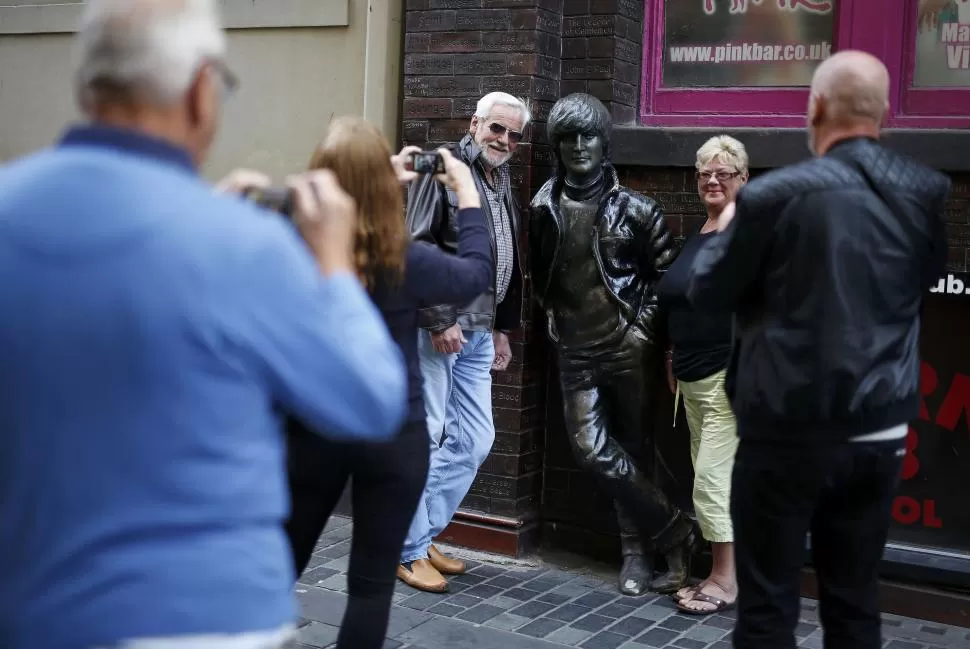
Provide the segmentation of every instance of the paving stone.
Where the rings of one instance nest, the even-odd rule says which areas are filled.
[[[312,647],[325,647],[336,641],[339,631],[338,627],[318,622],[312,622],[300,629],[298,636],[298,641],[303,644]]]
[[[481,584],[472,586],[463,591],[466,595],[478,597],[485,599],[496,596],[503,593],[503,589],[485,584]]]
[[[680,635],[678,631],[655,627],[646,632],[634,640],[638,643],[650,647],[664,647],[674,639]]]
[[[920,627],[922,632],[934,635],[941,635],[939,636],[946,635],[947,629],[942,627],[927,625]]]
[[[504,569],[485,564],[481,564],[472,571],[475,574],[484,576],[488,578],[496,577],[505,573]]]
[[[445,599],[445,603],[455,606],[466,608],[474,606],[484,601],[478,597],[471,596],[465,593],[461,593],[449,596]]]
[[[317,552],[316,556],[326,557],[332,559],[338,558],[349,554],[350,550],[350,542],[344,541],[325,548]]]
[[[485,581],[490,578],[484,575],[470,572],[464,574],[455,576],[450,578],[449,583],[454,583],[470,585],[476,585]]]
[[[609,631],[629,637],[637,636],[656,623],[653,621],[638,617],[631,616],[621,620],[609,628]]]
[[[545,637],[554,631],[562,627],[562,622],[548,618],[534,619],[521,628],[516,632],[526,635],[539,638]]]
[[[437,604],[445,602],[445,598],[440,594],[420,592],[402,601],[402,606],[416,610],[425,610]]]
[[[427,612],[437,615],[440,615],[449,617],[454,616],[464,611],[464,607],[457,606],[446,602],[441,602],[427,609]]]
[[[504,612],[503,609],[486,604],[480,604],[466,610],[455,617],[459,619],[475,623],[480,624]]]
[[[317,555],[312,555],[307,565],[307,570],[312,569],[323,565],[331,561],[331,558],[329,557]]]
[[[671,611],[655,604],[647,604],[635,610],[634,615],[657,622],[665,619],[671,616]]]
[[[486,626],[476,627],[453,618],[436,617],[425,623],[393,638],[403,643],[410,649],[412,644],[425,649],[563,649],[559,645],[547,641]]]
[[[328,568],[336,570],[343,573],[347,571],[349,567],[349,561],[350,559],[349,554],[329,561],[325,564]]]
[[[733,644],[729,641],[720,641],[707,648],[710,649],[733,649]]]
[[[707,647],[708,643],[684,637],[681,637],[673,642],[672,646],[678,647],[684,649],[704,649]]]
[[[506,591],[504,594],[505,596],[522,601],[530,600],[540,594],[539,592],[520,588],[514,588]]]
[[[505,589],[516,587],[520,584],[520,579],[507,575],[498,576],[485,582],[486,585],[497,587]]]
[[[540,594],[537,599],[540,601],[547,602],[558,606],[570,600],[570,597],[553,592],[551,592]]]
[[[685,631],[695,625],[695,621],[677,616],[671,616],[658,623],[658,626],[669,629],[681,632]]]
[[[313,569],[307,570],[303,573],[298,581],[303,584],[310,585],[314,585],[338,573],[336,569],[324,566],[320,566]]]
[[[683,637],[700,641],[709,644],[719,640],[724,637],[727,632],[723,629],[719,629],[714,627],[702,625],[697,625],[687,630]]]
[[[581,629],[596,632],[604,629],[613,623],[614,619],[594,614],[589,614],[573,622],[570,626]]]
[[[542,616],[557,607],[553,604],[535,600],[525,603],[510,611],[514,614],[533,619]]]
[[[555,588],[552,592],[556,594],[563,595],[571,598],[586,594],[592,590],[591,587],[579,582],[569,582]]]
[[[573,646],[579,645],[584,641],[593,635],[592,632],[586,631],[572,627],[563,627],[548,635],[545,639],[551,642],[559,643],[564,645]]]
[[[520,606],[523,602],[504,596],[506,595],[500,595],[484,601],[486,603],[504,610],[510,610]]]
[[[707,616],[701,623],[706,626],[724,630],[733,630],[736,621],[717,615]]]
[[[615,618],[620,618],[628,615],[639,607],[636,605],[631,605],[620,601],[616,601],[606,605],[596,611],[597,614]]]
[[[615,633],[604,631],[593,636],[579,646],[585,649],[615,649],[627,641],[629,637]]]
[[[885,649],[923,649],[923,645],[919,643],[905,641],[899,640],[893,640],[886,644]]]
[[[612,594],[608,594],[597,591],[593,591],[576,599],[575,603],[583,606],[587,606],[591,608],[596,608],[613,601],[617,596]]]
[[[509,613],[503,613],[486,621],[484,625],[491,627],[510,631],[522,627],[530,621],[530,619]]]
[[[521,586],[528,589],[543,592],[558,588],[568,582],[550,578],[547,574],[539,577],[522,583]]]
[[[346,592],[347,580],[346,574],[338,573],[314,585],[318,587],[341,592]]]
[[[811,624],[803,622],[800,622],[796,627],[794,633],[797,638],[807,637],[820,628],[815,624]]]
[[[382,649],[399,649],[403,644],[395,640],[390,639],[386,639],[383,645],[382,644]]]
[[[801,639],[798,643],[798,646],[807,649],[823,649],[824,643],[822,636],[817,636],[813,635]]]
[[[570,603],[553,610],[547,614],[547,617],[567,622],[571,622],[590,612],[591,609],[574,603]]]

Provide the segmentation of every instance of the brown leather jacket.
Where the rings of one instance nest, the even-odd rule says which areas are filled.
[[[419,326],[437,334],[457,323],[465,330],[509,330],[521,327],[522,315],[523,274],[521,270],[521,254],[519,248],[519,219],[517,205],[509,190],[505,197],[506,210],[510,216],[514,242],[513,271],[505,298],[501,304],[495,305],[495,277],[487,290],[467,304],[461,305],[448,304],[424,305],[419,311]],[[410,184],[407,205],[407,225],[413,240],[431,243],[452,254],[457,252],[457,222],[458,204],[457,195],[428,174],[424,174]],[[494,221],[485,193],[484,180],[478,158],[480,151],[468,134],[456,145],[449,147],[453,154],[469,165],[482,199],[482,207],[491,235],[493,260],[496,253]]]
[[[608,188],[601,199],[596,226],[597,240],[592,248],[604,283],[617,302],[626,320],[642,338],[655,343],[666,334],[656,330],[657,299],[655,286],[675,258],[677,251],[660,206],[653,200],[620,185],[617,173],[610,163],[603,163]],[[561,177],[556,176],[546,182],[533,199],[530,223],[530,253],[533,293],[539,305],[549,316],[549,338],[554,342],[558,341],[552,318],[549,292],[563,233],[563,217],[558,206],[563,184]]]

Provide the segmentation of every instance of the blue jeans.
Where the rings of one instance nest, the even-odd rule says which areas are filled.
[[[491,331],[463,331],[466,342],[458,354],[441,354],[432,349],[430,332],[420,329],[418,345],[431,454],[427,482],[402,550],[401,563],[426,558],[433,539],[447,526],[471,486],[479,468],[490,452],[495,436],[491,402],[491,366],[494,359],[494,347]]]

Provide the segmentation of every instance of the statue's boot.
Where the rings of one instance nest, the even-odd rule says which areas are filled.
[[[639,539],[621,534],[621,544],[623,552],[623,564],[619,574],[618,585],[619,590],[623,595],[632,596],[639,596],[649,591],[653,574],[653,559],[644,555]]]
[[[683,515],[682,521],[678,524],[686,530],[681,539],[672,545],[663,553],[668,569],[651,582],[651,591],[667,594],[676,592],[686,584],[690,576],[691,560],[698,550],[701,542],[700,532],[695,523]]]

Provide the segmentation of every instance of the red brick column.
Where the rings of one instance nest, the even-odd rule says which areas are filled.
[[[406,0],[402,139],[407,143],[430,147],[459,140],[466,133],[478,99],[491,91],[505,91],[529,101],[535,118],[512,162],[512,181],[519,203],[526,209],[532,196],[548,176],[553,164],[550,150],[544,143],[544,119],[560,92],[560,59],[563,0]],[[525,327],[511,336],[514,360],[506,372],[494,374],[493,403],[497,431],[495,445],[451,526],[442,534],[443,540],[471,547],[515,555],[531,550],[538,541],[538,514],[542,480],[544,413],[542,402],[545,356],[544,333],[536,328],[528,280],[523,298],[527,320]],[[528,212],[523,209],[523,224],[528,224]],[[528,249],[523,232],[522,247]]]

